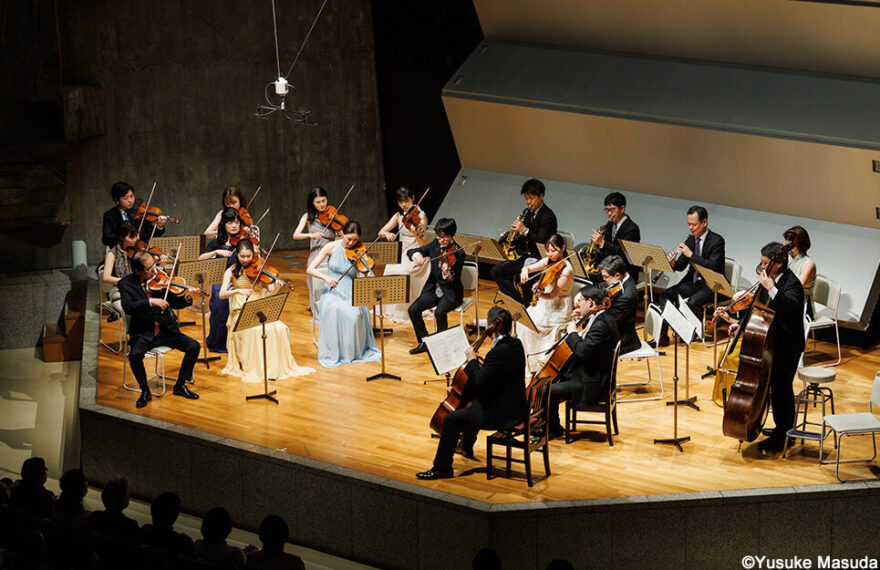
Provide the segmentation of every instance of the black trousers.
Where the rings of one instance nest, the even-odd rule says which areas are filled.
[[[149,390],[147,378],[143,363],[145,352],[157,346],[167,346],[185,353],[178,375],[177,385],[181,385],[192,378],[193,370],[200,351],[200,343],[180,332],[170,333],[160,331],[160,335],[152,339],[142,336],[135,337],[130,345],[130,349],[128,358],[131,369],[141,390]]]
[[[793,389],[792,384],[800,357],[800,352],[792,353],[792,351],[781,351],[775,350],[769,383],[771,392],[772,413],[775,426],[773,439],[783,440],[786,432],[794,426],[795,420],[795,410]]]
[[[472,400],[469,406],[452,412],[447,416],[444,422],[433,464],[435,470],[447,471],[452,469],[454,452],[461,437],[463,448],[472,451],[480,429],[496,430],[512,426],[516,422],[509,422],[505,425],[501,425],[487,414],[478,400]]]
[[[418,341],[421,342],[422,338],[428,335],[427,329],[422,316],[422,312],[428,309],[436,307],[435,312],[435,317],[438,332],[448,329],[448,324],[447,313],[461,304],[461,301],[455,302],[449,295],[438,296],[433,288],[423,291],[419,297],[409,306],[408,313],[411,321]]]
[[[491,276],[498,286],[499,291],[527,306],[530,304],[532,296],[532,287],[536,278],[532,278],[525,283],[521,285],[523,292],[515,285],[519,283],[520,274],[528,256],[524,256],[516,260],[500,262],[491,268]]]
[[[686,301],[690,309],[698,318],[702,318],[702,309],[704,305],[711,303],[714,299],[714,293],[701,281],[695,283],[689,280],[683,280],[662,292],[658,297],[660,309],[662,309],[667,299],[677,307],[679,294]],[[664,320],[662,328],[661,337],[668,337],[668,325]],[[723,295],[719,295],[719,301],[728,298]]]
[[[595,383],[585,384],[571,380],[564,380],[552,385],[550,389],[549,410],[549,427],[552,431],[556,431],[562,428],[559,415],[559,406],[561,401],[573,401],[581,405],[587,405],[596,403],[602,398],[602,385],[597,382]]]

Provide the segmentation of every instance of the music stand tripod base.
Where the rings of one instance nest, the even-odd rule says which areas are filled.
[[[258,399],[266,399],[276,404],[280,403],[274,396],[277,392],[276,390],[268,391],[267,351],[266,346],[267,337],[266,332],[266,324],[277,321],[280,316],[289,293],[285,292],[258,299],[246,301],[240,312],[232,333],[256,326],[260,326],[262,334],[263,375],[264,393],[246,396],[246,401]]]

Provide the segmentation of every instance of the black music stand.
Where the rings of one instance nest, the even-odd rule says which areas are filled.
[[[478,281],[479,279],[479,263],[480,259],[487,259],[495,261],[502,261],[506,260],[502,252],[501,247],[496,239],[459,233],[455,235],[455,240],[463,249],[467,255],[473,256],[478,268]],[[475,292],[475,320],[474,325],[470,326],[469,332],[475,332],[479,335],[481,327],[485,329],[485,325],[481,324],[479,317],[479,285]]]
[[[215,259],[180,262],[176,273],[190,284],[196,284],[200,288],[208,292],[213,286],[222,282],[227,262],[227,258],[215,258]],[[203,357],[198,358],[196,362],[202,362],[210,369],[209,361],[219,360],[221,356],[208,356],[206,342],[206,322],[205,297],[201,301]]]
[[[675,272],[668,260],[667,255],[661,247],[654,245],[619,239],[618,242],[631,265],[641,266],[645,279],[644,302],[644,311],[647,316],[650,281],[649,269],[673,273]],[[647,343],[647,331],[645,327],[643,331],[643,338]]]
[[[266,342],[266,323],[278,321],[289,293],[285,292],[260,299],[245,302],[242,308],[232,332],[243,330],[260,325],[262,329],[262,339],[264,382],[264,394],[246,396],[246,401],[257,399],[266,399],[278,404],[278,400],[274,397],[276,390],[268,392],[268,376]]]
[[[384,241],[380,240],[372,244],[369,248],[368,254],[373,258],[375,265],[379,265],[396,264],[400,263],[402,252],[402,243],[399,241]],[[393,328],[376,328],[376,314],[375,307],[373,307],[372,326],[373,333],[393,334]],[[410,302],[408,298],[403,302]]]
[[[678,310],[694,328],[694,333],[696,337],[702,339],[704,334],[704,325],[696,315],[695,316],[683,298],[679,294],[678,299],[679,301]],[[690,371],[689,364],[689,351],[690,343],[686,344],[685,361],[686,372],[685,399],[679,401],[679,404],[687,405],[700,412],[700,408],[695,403],[697,396],[689,397],[689,390]],[[668,401],[666,405],[671,405]]]
[[[437,376],[445,374],[445,381],[448,390],[451,384],[451,372],[458,369],[466,360],[465,352],[470,345],[468,338],[461,326],[458,325],[423,338],[431,362]],[[422,382],[425,384],[442,380],[433,379]]]
[[[501,305],[510,312],[512,318],[512,322],[522,324],[537,334],[540,334],[537,327],[531,318],[527,311],[527,307],[521,303],[499,291],[497,295],[496,303]]]
[[[734,293],[733,289],[724,275],[713,271],[709,269],[696,264],[692,264],[695,269],[703,278],[707,287],[713,291],[713,306],[717,308],[718,304],[718,295],[720,293],[729,297],[733,297]],[[712,361],[713,365],[717,362],[717,318],[712,326],[713,336],[713,357]],[[707,366],[707,372],[702,375],[702,378],[707,378],[716,374],[716,369],[712,366]]]
[[[357,277],[353,279],[352,298],[352,306],[379,306],[380,320],[381,365],[382,369],[380,373],[366,378],[367,382],[383,378],[387,378],[400,381],[402,377],[385,372],[384,323],[383,304],[386,300],[393,304],[406,302],[409,294],[409,275],[391,275],[379,277]]]
[[[692,326],[681,314],[668,299],[662,313],[662,318],[666,320],[675,335],[674,348],[674,374],[673,379],[674,385],[673,400],[672,404],[674,409],[674,432],[672,438],[660,439],[655,439],[654,444],[673,444],[680,452],[684,452],[681,443],[690,441],[690,436],[678,437],[678,343],[679,339],[683,339],[688,346],[693,339],[694,333]]]
[[[149,243],[150,247],[159,247],[169,258],[173,258],[178,255],[178,262],[198,260],[199,255],[204,251],[206,241],[206,237],[203,233],[198,235],[172,236],[153,237]],[[188,321],[184,322],[178,322],[179,327],[195,325],[195,321]]]

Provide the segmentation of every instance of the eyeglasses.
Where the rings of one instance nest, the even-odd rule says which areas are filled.
[[[617,211],[619,208],[615,206],[608,206],[610,207],[605,207],[604,210],[607,213],[609,213]]]

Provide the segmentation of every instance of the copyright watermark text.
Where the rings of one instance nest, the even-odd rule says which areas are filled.
[[[796,557],[785,558],[771,557],[756,555],[745,555],[741,560],[742,567],[747,570],[758,569],[839,569],[878,569],[878,559],[867,556],[856,558],[822,556],[811,558]]]

